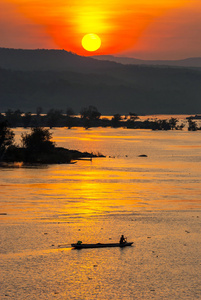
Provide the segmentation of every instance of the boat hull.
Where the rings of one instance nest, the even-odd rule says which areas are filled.
[[[118,247],[122,248],[128,246],[132,246],[133,242],[127,242],[122,244],[118,243],[108,243],[104,244],[100,243],[94,244],[71,244],[72,247],[76,249],[92,248],[96,248],[113,247]]]

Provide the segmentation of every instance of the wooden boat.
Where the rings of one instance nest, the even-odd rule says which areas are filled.
[[[120,247],[122,248],[128,246],[130,246],[134,243],[132,242],[127,242],[123,243],[104,243],[88,244],[81,244],[75,243],[77,244],[71,244],[72,247],[76,249],[91,248],[95,248],[112,247]]]

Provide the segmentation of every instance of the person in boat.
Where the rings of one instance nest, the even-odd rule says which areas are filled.
[[[126,243],[126,239],[123,234],[120,239],[119,243],[122,244]]]

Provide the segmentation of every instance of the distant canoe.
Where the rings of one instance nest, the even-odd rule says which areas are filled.
[[[95,248],[112,247],[120,247],[122,248],[128,246],[130,246],[134,243],[132,242],[127,242],[122,244],[118,243],[104,243],[88,244],[71,244],[72,247],[76,249],[91,248]]]

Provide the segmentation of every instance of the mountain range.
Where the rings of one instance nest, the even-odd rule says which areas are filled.
[[[184,67],[201,68],[201,57],[196,57],[188,58],[180,60],[145,60],[127,57],[118,57],[110,55],[98,55],[96,56],[90,56],[93,58],[98,60],[111,61],[127,65],[129,64],[140,65],[165,66]]]
[[[47,50],[43,49],[31,50],[0,48],[0,112],[3,112],[9,108],[14,110],[19,108],[23,111],[28,111],[35,112],[37,107],[41,107],[46,111],[52,108],[65,110],[70,107],[78,114],[83,107],[91,105],[95,106],[102,114],[109,115],[117,113],[124,114],[131,112],[139,114],[195,114],[201,112],[201,69],[192,65],[187,67],[179,66],[140,64],[124,64],[108,60],[106,56],[103,60],[98,60],[92,57],[84,57],[62,50]]]

